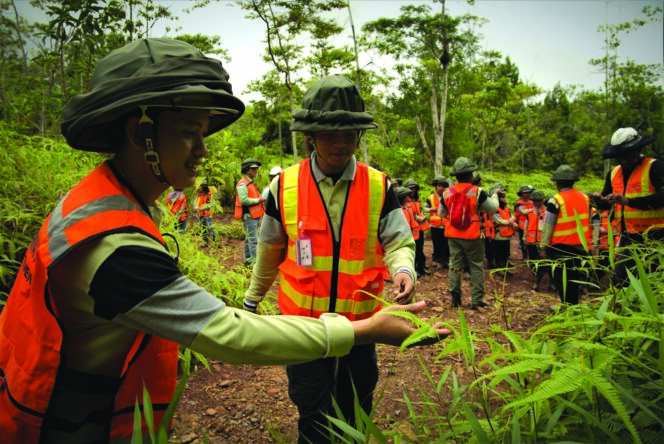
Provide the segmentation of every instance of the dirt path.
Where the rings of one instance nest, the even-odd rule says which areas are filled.
[[[233,366],[218,362],[211,362],[212,373],[203,370],[191,377],[176,415],[171,442],[194,443],[203,442],[203,432],[211,443],[290,443],[296,441],[297,411],[288,397],[285,369],[280,367]],[[503,281],[485,272],[487,308],[471,311],[469,281],[463,280],[463,306],[464,314],[471,329],[481,333],[476,336],[478,363],[488,352],[490,347],[482,340],[494,324],[505,329],[507,321],[512,331],[527,331],[547,317],[549,307],[559,300],[553,292],[535,292],[531,290],[532,277],[520,257],[516,240],[512,241],[512,250],[516,267],[514,274]],[[440,345],[407,350],[402,354],[392,347],[378,346],[380,378],[376,393],[384,393],[377,409],[377,418],[388,418],[388,422],[380,425],[385,428],[408,416],[408,410],[403,400],[405,392],[411,401],[422,399],[418,387],[428,387],[428,383],[419,361],[424,363],[435,379],[450,365],[464,383],[473,379],[460,356],[449,356],[437,362],[436,357],[444,346],[444,342]],[[420,280],[417,285],[417,300],[426,299],[429,303],[424,316],[458,325],[458,311],[450,307],[447,270],[436,270],[433,274]],[[241,241],[223,241],[236,244],[236,257],[228,258],[229,266],[241,262]],[[425,248],[426,257],[431,257],[431,243],[428,239]],[[543,287],[549,282],[545,276]]]

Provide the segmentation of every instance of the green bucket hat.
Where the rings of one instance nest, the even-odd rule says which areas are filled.
[[[404,186],[399,186],[395,191],[396,196],[399,201],[406,196],[410,195],[412,192],[412,190]]]
[[[411,188],[415,188],[415,190],[419,190],[420,186],[412,179],[407,179],[405,183],[404,182],[404,187]]]
[[[290,131],[309,132],[343,130],[363,130],[377,128],[372,115],[365,111],[365,104],[356,86],[343,75],[333,75],[321,79],[313,83],[304,94],[302,108],[294,112]]]
[[[533,186],[529,185],[524,185],[520,187],[521,188],[517,191],[517,195],[521,197],[523,193],[532,193],[535,189]]]
[[[432,180],[431,185],[435,186],[438,185],[442,185],[448,187],[450,186],[450,181],[445,176],[441,175],[436,175],[434,179]]]
[[[476,165],[471,162],[469,158],[463,157],[459,157],[455,162],[452,169],[449,174],[452,176],[456,176],[474,172],[477,168]]]
[[[539,190],[534,190],[529,198],[534,201],[540,200],[544,200],[545,196],[545,194],[543,191]]]
[[[560,165],[556,170],[551,177],[550,180],[554,182],[563,181],[568,181],[575,182],[580,180],[580,179],[576,172],[568,165]]]
[[[220,61],[205,56],[200,50],[185,42],[163,38],[150,38],[136,41],[114,51],[97,62],[89,92],[75,96],[65,105],[61,131],[70,146],[80,150],[107,153],[114,153],[119,148],[112,145],[113,137],[108,137],[109,133],[114,132],[113,122],[119,117],[134,109],[144,105],[173,108],[197,108],[210,110],[210,122],[208,136],[235,122],[243,113],[245,108],[243,102],[233,95],[228,73],[224,69]]]
[[[241,173],[244,174],[248,169],[258,167],[262,166],[262,163],[256,159],[250,158],[244,160],[241,165]]]

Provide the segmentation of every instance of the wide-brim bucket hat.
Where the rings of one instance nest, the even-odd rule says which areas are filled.
[[[442,185],[448,187],[451,185],[449,179],[442,175],[436,175],[434,179],[432,180],[431,185],[435,186],[438,185]]]
[[[554,172],[550,179],[551,181],[556,182],[575,182],[580,180],[580,178],[576,172],[568,165],[563,164],[558,167]]]
[[[252,168],[258,168],[263,165],[262,164],[261,162],[256,159],[252,158],[248,158],[250,159],[245,159],[241,164],[241,173],[243,174],[248,170]]]
[[[477,166],[471,162],[469,158],[463,157],[459,157],[455,162],[452,170],[448,173],[452,176],[457,176],[466,174],[471,173],[477,170]]]
[[[529,185],[524,185],[520,187],[521,188],[517,191],[517,195],[520,197],[525,193],[532,193],[535,189],[533,186]]]
[[[333,75],[315,81],[306,91],[303,97],[302,108],[294,112],[290,130],[298,132],[336,131],[351,130],[364,130],[378,128],[371,113],[365,111],[365,104],[356,86],[343,75]]]
[[[398,200],[400,200],[403,198],[412,194],[412,190],[411,189],[404,186],[400,186],[395,190],[395,194]]]
[[[614,132],[609,143],[602,148],[601,153],[603,159],[612,159],[633,151],[641,149],[654,141],[654,137],[638,133],[634,128],[620,128]]]
[[[245,107],[242,101],[233,95],[229,77],[219,60],[207,57],[200,50],[185,42],[164,38],[152,38],[139,40],[113,51],[97,63],[89,92],[74,96],[64,108],[64,119],[61,125],[61,130],[69,145],[80,150],[108,153],[114,153],[120,147],[112,145],[115,138],[109,136],[109,132],[116,131],[112,123],[119,117],[141,106],[175,108],[189,108],[206,109],[210,111],[210,121],[206,137],[235,122],[243,114]]]

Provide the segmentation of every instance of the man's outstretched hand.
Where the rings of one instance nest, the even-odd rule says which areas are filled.
[[[386,308],[377,313],[370,318],[352,322],[355,332],[355,345],[361,344],[378,343],[396,346],[400,346],[410,335],[416,331],[416,327],[407,319],[403,317],[388,313],[394,311],[404,311],[416,314],[423,310],[426,305],[426,301],[421,301],[416,303],[407,305],[397,305]],[[433,326],[436,331],[436,337],[423,339],[414,345],[430,345],[438,342],[445,338],[452,333],[449,329],[441,329],[442,323],[438,322]]]

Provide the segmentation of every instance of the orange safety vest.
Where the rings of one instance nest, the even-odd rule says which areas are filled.
[[[535,207],[531,200],[526,201],[522,198],[517,201],[515,205],[515,220],[518,224],[520,230],[523,231],[525,226],[525,221],[527,220],[527,216],[521,213],[518,209],[519,206],[522,206],[529,210]]]
[[[419,201],[412,201],[407,203],[407,206],[410,207],[414,216],[422,216],[421,207],[421,202]],[[429,224],[428,221],[426,221],[420,222],[416,220],[417,224],[418,222],[419,230],[423,232],[431,228]]]
[[[498,232],[502,238],[506,238],[512,236],[514,233],[514,228],[510,225],[496,225],[498,228]],[[502,219],[506,220],[510,219],[511,215],[509,207],[506,205],[504,209],[500,209],[500,206],[497,211]]]
[[[421,228],[419,222],[415,218],[413,212],[412,207],[408,205],[402,208],[404,215],[411,230],[414,240],[418,240],[421,234]]]
[[[443,227],[443,219],[438,215],[438,211],[440,204],[440,200],[437,194],[434,192],[429,196],[428,201],[430,205],[430,208],[435,209],[435,211],[429,213],[429,222],[432,227]]]
[[[492,218],[488,213],[484,212],[480,212],[482,217],[483,227],[483,231],[486,238],[495,239],[495,226],[494,222]]]
[[[167,199],[167,203],[170,207],[170,213],[173,215],[177,215],[179,221],[181,222],[186,220],[187,216],[187,205],[186,196],[184,192],[172,191],[174,192],[169,193]]]
[[[388,274],[382,259],[383,251],[378,239],[379,222],[385,196],[386,175],[358,161],[355,176],[349,186],[345,209],[341,217],[339,240],[335,242],[329,214],[321,198],[311,170],[311,159],[306,159],[283,171],[280,184],[279,203],[283,226],[288,238],[288,245],[285,260],[279,267],[282,275],[278,293],[279,306],[282,313],[288,315],[298,315],[316,318],[327,312],[336,312],[352,320],[368,318],[380,310],[385,278]],[[309,239],[312,247],[312,265],[298,265],[296,248],[298,239]]]
[[[251,206],[243,206],[240,201],[238,194],[236,190],[235,214],[234,215],[235,219],[241,220],[246,208],[253,219],[257,219],[263,216],[265,211],[264,206],[262,202]],[[242,177],[238,183],[238,185],[243,182],[246,186],[248,191],[248,198],[260,198],[261,194],[253,181],[246,177]]]
[[[589,198],[581,191],[574,189],[568,189],[557,194],[553,197],[559,205],[559,212],[556,224],[554,228],[551,244],[583,245],[578,233],[580,232],[586,236],[586,245],[590,246],[592,235],[591,231]],[[575,212],[581,221],[581,227],[578,228]]]
[[[655,159],[651,158],[645,158],[635,169],[631,174],[625,188],[621,165],[614,167],[611,172],[611,182],[614,193],[621,194],[628,198],[642,197],[654,194],[655,190],[650,180],[650,168]],[[620,214],[622,219],[624,219],[625,226],[628,233],[642,233],[651,228],[664,228],[664,209],[642,210],[626,206],[616,205],[616,215]]]
[[[52,421],[53,409],[52,396],[62,387],[88,394],[101,399],[100,405],[90,405],[94,418],[90,419],[97,427],[101,418],[105,420],[98,442],[132,437],[135,402],[142,408],[144,384],[150,394],[155,415],[155,424],[159,424],[175,391],[177,375],[178,344],[136,331],[136,340],[125,357],[122,373],[115,378],[103,377],[105,383],[93,382],[96,375],[83,375],[70,369],[62,358],[67,338],[60,325],[57,289],[50,286],[49,273],[77,247],[111,233],[134,232],[143,234],[164,243],[158,229],[136,199],[116,178],[107,163],[103,163],[71,190],[48,217],[28,250],[18,276],[0,318],[0,434],[3,442],[37,443],[43,441],[42,429],[57,431]],[[143,422],[143,433],[148,434],[147,425]],[[87,422],[73,425],[85,427]]]
[[[526,216],[528,223],[525,234],[525,240],[526,244],[533,244],[541,242],[542,234],[542,227],[544,223],[546,212],[546,207],[542,205],[538,213],[536,208],[533,206],[533,211],[527,214]]]
[[[610,220],[610,211],[605,210],[599,213],[600,217],[600,223],[598,243],[599,248],[603,250],[608,250],[610,246],[609,243],[609,235],[612,234],[614,238],[614,247],[618,245],[620,231],[620,227],[619,220],[617,219]],[[611,228],[611,233],[609,233],[609,225]]]
[[[197,205],[199,209],[198,213],[199,217],[204,217],[211,216],[211,211],[210,204],[212,197],[212,192],[206,193],[199,193],[197,196]],[[205,207],[202,209],[200,208]]]
[[[449,208],[449,200],[452,188],[459,192],[465,192],[471,203],[471,215],[472,213],[471,223],[466,230],[457,229],[448,222],[445,234],[447,238],[474,239],[479,239],[481,235],[480,225],[480,220],[478,212],[478,199],[480,191],[480,188],[471,184],[463,183],[458,183],[444,191],[443,198],[447,207]]]

